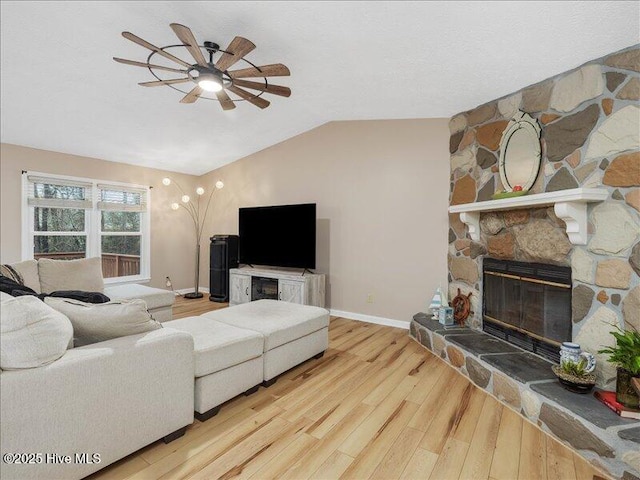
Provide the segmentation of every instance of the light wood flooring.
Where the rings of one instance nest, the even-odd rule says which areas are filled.
[[[408,338],[408,331],[332,317],[330,328],[330,347],[322,359],[309,361],[282,375],[275,384],[248,397],[241,396],[225,404],[218,415],[203,423],[196,421],[183,437],[169,444],[156,442],[90,477],[94,480],[119,479],[362,479],[469,479],[522,480],[545,479],[579,480],[606,477],[581,457],[543,432],[539,428],[479,389],[445,363]],[[177,317],[195,315],[227,305],[209,302],[207,296],[202,300],[178,300],[175,310]]]

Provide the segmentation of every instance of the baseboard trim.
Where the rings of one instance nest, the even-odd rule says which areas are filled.
[[[331,309],[329,311],[331,315],[364,322],[387,326],[409,330],[410,322],[405,322],[398,320],[357,313]]]
[[[187,288],[183,289],[175,290],[174,291],[176,295],[183,295],[194,291],[194,290],[193,286],[192,288]],[[199,292],[200,292],[207,295],[209,294],[209,289],[205,287],[199,287]]]

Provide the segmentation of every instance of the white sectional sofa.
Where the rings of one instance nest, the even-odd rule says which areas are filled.
[[[207,313],[201,316],[165,321],[161,329],[64,350],[65,340],[58,360],[42,366],[0,372],[0,454],[34,453],[72,455],[71,463],[39,462],[32,464],[0,463],[0,479],[80,479],[159,439],[170,441],[182,435],[195,416],[203,422],[217,413],[223,403],[242,393],[250,394],[276,381],[278,375],[313,357],[320,358],[328,346],[329,315],[326,309],[271,300],[262,300]],[[144,298],[150,310],[170,318],[170,308],[144,286],[105,287],[105,294],[115,299],[127,296]],[[38,266],[18,265],[26,282],[36,286]],[[99,464],[77,460],[91,458],[99,454]],[[3,328],[8,324],[3,316]]]
[[[24,285],[39,293],[48,293],[58,290],[77,290],[78,276],[82,279],[83,290],[102,292],[112,300],[133,299],[143,299],[147,304],[148,311],[157,322],[164,322],[172,319],[172,311],[176,296],[173,292],[139,284],[105,285],[101,274],[101,262],[99,258],[92,258],[79,260],[52,260],[48,259],[34,260],[28,260],[9,265],[23,277]],[[75,288],[68,288],[71,284]]]
[[[113,300],[130,299],[141,299],[146,302],[148,311],[155,320],[159,322],[165,322],[173,319],[173,306],[175,302],[175,295],[173,292],[138,284],[123,284],[125,285],[105,286],[103,293]]]
[[[193,421],[193,339],[189,334],[166,328],[147,333],[120,338],[68,350],[61,359],[43,367],[0,372],[0,450],[2,454],[31,453],[71,455],[71,463],[54,463],[44,458],[32,457],[32,464],[0,463],[0,476],[3,480],[46,479],[80,479],[163,437],[169,441]],[[83,463],[73,456],[77,454],[100,454],[99,463]]]

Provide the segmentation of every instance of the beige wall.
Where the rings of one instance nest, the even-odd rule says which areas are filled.
[[[328,305],[333,309],[406,321],[416,312],[424,309],[436,286],[446,284],[447,212],[449,180],[447,119],[408,120],[332,122],[264,150],[200,177],[170,173],[164,171],[6,144],[0,145],[0,261],[5,262],[19,261],[21,256],[20,219],[21,171],[25,170],[151,185],[151,285],[163,288],[165,276],[170,275],[176,289],[193,287],[194,236],[189,218],[184,211],[173,212],[168,205],[179,197],[174,189],[162,186],[161,179],[168,175],[180,182],[184,188],[193,191],[197,185],[210,189],[219,178],[225,181],[225,188],[216,192],[202,242],[201,285],[208,286],[208,238],[215,233],[237,233],[238,207],[313,202],[318,204],[317,271],[328,274],[327,291]],[[373,303],[367,303],[367,294],[373,294]]]
[[[164,288],[166,275],[171,276],[175,289],[193,287],[195,233],[186,212],[181,211],[175,212],[169,208],[170,203],[180,197],[173,188],[164,187],[161,182],[162,178],[169,176],[179,181],[184,188],[195,189],[196,177],[118,163],[6,144],[1,144],[0,149],[0,258],[3,264],[21,260],[21,171],[25,170],[147,185],[153,186],[151,193],[151,285]]]
[[[406,321],[417,311],[424,311],[435,287],[448,283],[446,259],[448,219],[447,213],[449,181],[448,119],[416,120],[362,121],[332,122],[225,166],[202,177],[205,187],[222,178],[226,187],[217,193],[205,236],[220,233],[238,233],[238,207],[309,202],[317,203],[318,228],[317,271],[328,274],[328,305],[334,309]],[[203,284],[208,284],[208,246],[203,246],[203,255],[207,255],[201,269]],[[373,294],[374,303],[367,303],[367,294]]]

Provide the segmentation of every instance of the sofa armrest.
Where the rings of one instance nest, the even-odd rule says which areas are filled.
[[[100,454],[100,464],[79,464],[1,465],[3,478],[81,478],[193,422],[194,371],[193,340],[189,334],[168,328],[164,328],[143,334],[119,338],[69,350],[62,358],[44,367],[14,371],[3,371],[0,380],[1,401],[0,406],[0,453],[40,452],[73,456],[77,453]]]

